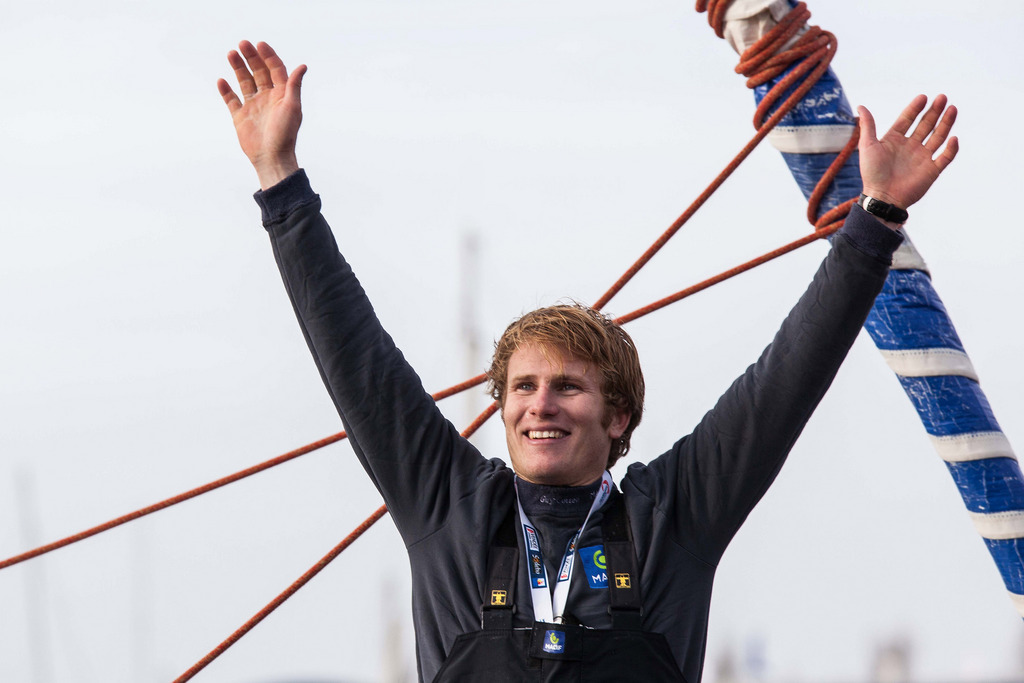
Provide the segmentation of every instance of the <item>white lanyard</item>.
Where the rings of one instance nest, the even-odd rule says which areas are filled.
[[[612,484],[610,472],[604,471],[601,484],[594,501],[581,527],[570,540],[562,559],[560,572],[557,578],[553,596],[550,590],[537,532],[525,513],[519,501],[518,488],[516,490],[518,511],[523,530],[526,551],[525,558],[527,573],[530,578],[531,594],[536,622],[560,623],[566,605],[575,557],[575,545],[593,512],[601,507],[610,495]]]

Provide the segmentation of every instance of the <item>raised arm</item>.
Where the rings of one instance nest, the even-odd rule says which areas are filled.
[[[405,541],[411,544],[435,532],[445,521],[453,502],[462,500],[479,480],[505,468],[500,462],[486,462],[443,416],[381,324],[354,273],[339,250],[334,235],[320,211],[320,201],[296,162],[295,143],[301,121],[300,86],[306,66],[299,66],[289,76],[282,61],[268,44],[244,42],[227,56],[240,85],[241,99],[222,78],[217,87],[230,110],[240,145],[257,172],[262,188],[255,196],[263,211],[263,220],[288,295],[314,361],[346,427],[353,450],[382,495]]]
[[[268,189],[299,169],[295,151],[298,131],[302,120],[301,101],[301,81],[308,67],[301,65],[289,74],[282,60],[267,43],[261,42],[254,46],[248,41],[241,41],[239,48],[228,53],[228,59],[237,79],[242,98],[237,95],[225,79],[218,79],[218,89],[231,114],[240,145],[256,170],[262,189]]]
[[[681,546],[713,565],[737,529],[773,481],[792,446],[833,379],[861,327],[887,275],[892,253],[902,240],[895,223],[886,228],[860,208],[855,206],[806,292],[786,318],[774,340],[755,363],[728,389],[691,435],[680,440],[669,452],[646,467],[631,465],[629,478],[640,492],[656,500],[660,510],[672,516]],[[904,210],[922,197],[957,153],[957,139],[951,137],[943,150],[957,111],[940,95],[907,137],[907,132],[925,109],[926,98],[916,97],[881,140],[876,139],[871,114],[862,108],[864,123],[860,145],[865,193]]]

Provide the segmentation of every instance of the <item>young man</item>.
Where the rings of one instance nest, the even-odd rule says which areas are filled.
[[[617,490],[607,470],[625,452],[643,408],[643,379],[629,335],[598,313],[575,305],[540,309],[513,323],[499,341],[490,373],[491,391],[501,406],[512,470],[500,459],[486,459],[444,419],[386,332],[338,248],[294,152],[301,117],[300,88],[304,65],[289,74],[269,45],[244,43],[229,55],[243,99],[223,79],[217,84],[263,189],[256,194],[286,288],[318,368],[346,426],[353,449],[386,502],[410,555],[420,680],[427,681],[698,681],[701,675],[714,570],[728,542],[772,482],[791,447],[840,366],[886,277],[892,253],[902,240],[897,223],[886,224],[855,206],[810,286],[761,357],[727,391],[691,434],[649,463],[631,465]],[[880,141],[870,113],[861,107],[860,163],[865,194],[899,212],[920,199],[957,152],[956,137],[946,141],[957,112],[940,96],[930,105],[918,95]]]

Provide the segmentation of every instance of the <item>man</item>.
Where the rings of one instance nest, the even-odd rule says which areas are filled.
[[[625,452],[642,412],[643,379],[629,335],[598,313],[575,305],[540,309],[513,323],[498,342],[490,374],[491,390],[501,406],[512,470],[500,459],[485,459],[443,417],[379,322],[319,211],[321,205],[295,159],[295,142],[301,120],[300,89],[304,65],[289,74],[269,45],[244,42],[229,55],[243,99],[222,79],[217,86],[231,113],[241,146],[257,172],[262,188],[256,195],[289,296],[318,368],[346,426],[354,450],[386,502],[410,555],[420,680],[426,681],[698,681],[701,675],[714,570],[728,542],[772,482],[791,447],[840,366],[886,276],[892,253],[901,241],[898,222],[883,222],[856,206],[808,289],[761,357],[728,390],[692,432],[650,463],[631,465],[617,490],[607,470]],[[901,212],[921,198],[958,151],[956,137],[946,141],[957,112],[940,96],[930,105],[918,95],[881,140],[876,139],[873,118],[863,107],[860,157],[866,207],[901,222]]]

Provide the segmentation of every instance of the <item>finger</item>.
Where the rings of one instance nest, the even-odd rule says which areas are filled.
[[[244,97],[248,98],[255,94],[257,90],[256,84],[245,62],[236,50],[232,50],[228,55],[228,61],[233,70],[240,87],[241,92]]]
[[[875,122],[873,116],[867,108],[863,106],[858,106],[858,112],[860,119],[860,125],[861,129],[860,136],[859,145],[870,144],[868,143],[877,142]]]
[[[949,133],[956,119],[958,111],[954,105],[947,108],[937,126],[927,141],[924,146],[930,153],[934,154],[942,145]]]
[[[303,64],[295,69],[288,78],[286,89],[286,98],[293,99],[297,102],[301,102],[301,86],[302,80],[307,70],[307,66]]]
[[[257,50],[249,41],[242,41],[239,46],[239,49],[249,66],[256,86],[257,91],[273,87],[273,83],[271,78],[269,69]]]
[[[257,43],[257,50],[260,56],[269,69],[271,79],[274,86],[280,86],[285,84],[288,79],[288,73],[283,62],[270,45],[264,42]]]
[[[222,78],[217,81],[218,90],[228,108],[230,113],[233,114],[242,107],[242,103],[238,97],[234,92],[227,81]]]
[[[924,115],[918,123],[910,137],[914,140],[921,142],[930,134],[944,109],[946,104],[946,96],[940,94],[935,99]]]
[[[950,138],[945,148],[940,156],[934,162],[940,174],[953,160],[956,156],[959,150],[958,138],[954,136],[955,137]]]
[[[923,95],[917,95],[911,102],[901,113],[895,122],[889,130],[889,133],[895,133],[904,138],[910,127],[924,108],[927,102],[927,97]]]

